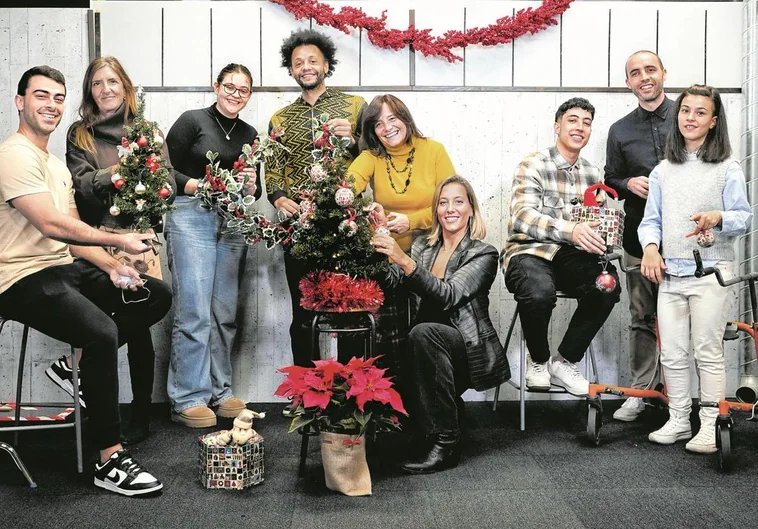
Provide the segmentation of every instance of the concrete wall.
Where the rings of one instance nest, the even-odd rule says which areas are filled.
[[[613,87],[623,86],[622,67],[626,55],[639,48],[660,49],[669,71],[669,86],[684,86],[705,79],[723,88],[739,87],[739,61],[703,59],[706,42],[713,38],[714,27],[739,27],[739,12],[732,3],[675,3],[676,9],[697,13],[694,24],[704,22],[706,9],[712,36],[703,33],[697,60],[691,60],[692,50],[674,47],[670,35],[679,35],[687,25],[671,18],[673,6],[664,2],[576,2],[563,18],[566,25],[517,41],[515,51],[510,46],[467,50],[465,64],[450,65],[415,55],[416,86],[426,85],[425,91],[366,89],[366,86],[408,86],[408,55],[373,49],[364,37],[337,35],[343,62],[331,86],[345,85],[360,92],[368,100],[378,93],[393,92],[409,105],[422,131],[445,145],[458,171],[473,181],[490,229],[487,241],[500,248],[507,225],[511,172],[525,154],[553,144],[552,115],[559,103],[575,95],[587,97],[597,108],[594,133],[583,155],[602,167],[608,126],[637,105],[630,93]],[[242,58],[235,58],[232,46],[219,46],[213,44],[222,38],[218,30],[209,48],[208,62],[184,60],[204,55],[174,55],[184,68],[155,58],[161,40],[156,37],[156,16],[163,16],[165,44],[176,42],[175,23],[165,24],[166,8],[171,16],[201,27],[208,7],[204,2],[101,2],[102,54],[112,53],[123,60],[135,83],[156,87],[148,94],[148,113],[166,132],[183,111],[213,103],[213,93],[193,90],[209,85],[211,72],[232,59],[260,72],[262,91],[254,93],[242,117],[262,130],[273,112],[298,97],[291,81],[274,60],[279,42],[297,23],[279,8],[260,2],[212,2],[214,25],[241,10],[250,11],[245,20],[254,36],[247,41],[252,48],[236,42]],[[63,158],[63,131],[73,119],[80,100],[82,75],[90,58],[87,51],[87,11],[0,9],[0,136],[7,137],[17,126],[16,109],[11,105],[19,75],[31,65],[45,63],[60,68],[68,76],[67,110],[60,130],[51,137],[51,152]],[[240,309],[241,330],[233,356],[235,393],[250,401],[274,401],[273,392],[282,377],[276,369],[290,363],[288,325],[291,317],[280,249],[251,248]],[[630,379],[627,364],[629,312],[626,293],[596,340],[602,382],[623,384]],[[60,398],[60,391],[49,383],[42,371],[68,347],[33,331],[30,340],[30,369],[24,391],[35,399]],[[12,399],[21,326],[14,324],[0,334],[0,401]],[[154,329],[158,360],[154,399],[166,401],[165,382],[168,361],[170,315]],[[468,27],[492,21],[526,2],[472,2],[467,10]],[[515,305],[500,276],[491,291],[493,317],[503,339]],[[552,322],[551,336],[556,347],[568,323],[574,303],[560,301]],[[725,96],[734,148],[738,147],[741,96],[735,92]],[[458,25],[457,15],[443,19],[430,11],[418,11],[417,27],[434,27],[440,31]],[[733,392],[738,382],[737,354],[730,348],[728,351],[728,392]],[[538,68],[530,66],[556,60],[560,72],[556,78],[536,79]],[[122,402],[131,399],[125,353],[120,358]],[[490,77],[480,74],[488,70],[495,77],[504,71],[490,91],[459,91],[463,84],[481,89]],[[592,44],[608,27],[599,31],[593,26],[600,19],[620,38]],[[508,351],[514,371],[517,369],[518,328]],[[586,77],[576,74],[580,50],[587,50]],[[352,2],[378,13],[381,2]],[[397,27],[407,22],[402,12],[391,11]],[[273,215],[273,207],[262,201],[261,210]],[[505,67],[502,61],[515,60],[523,66]],[[500,398],[517,398],[509,387]],[[264,87],[292,87],[291,91],[267,90]],[[265,25],[254,17],[272,17]],[[625,28],[637,28],[634,39]],[[739,55],[739,45],[726,55]],[[485,398],[483,394],[468,394],[473,399]],[[349,65],[361,63],[361,73]],[[542,86],[542,90],[519,87]],[[191,86],[177,92],[176,86]]]

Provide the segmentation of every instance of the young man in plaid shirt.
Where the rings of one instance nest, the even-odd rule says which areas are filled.
[[[582,358],[591,341],[619,300],[620,290],[616,269],[610,264],[608,270],[616,280],[616,290],[604,294],[594,284],[602,269],[598,257],[606,251],[604,240],[593,230],[600,222],[574,222],[569,220],[572,205],[581,203],[586,188],[602,181],[599,169],[580,156],[580,151],[589,141],[595,109],[585,98],[572,98],[561,105],[556,112],[554,127],[557,138],[554,146],[526,157],[515,171],[512,186],[511,210],[507,241],[501,254],[506,286],[517,302],[520,319],[529,354],[525,382],[530,390],[548,390],[553,383],[578,396],[587,395],[589,382],[581,375],[576,365]],[[578,304],[556,355],[551,357],[548,336],[549,319],[556,304],[556,290],[564,291],[578,298]]]

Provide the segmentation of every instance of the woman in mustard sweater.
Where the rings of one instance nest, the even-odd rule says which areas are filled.
[[[406,105],[397,97],[388,94],[375,97],[363,112],[362,133],[359,144],[362,151],[349,167],[348,173],[354,180],[355,194],[362,193],[370,182],[374,199],[387,213],[387,226],[403,252],[408,253],[415,237],[427,234],[432,225],[432,201],[436,187],[448,177],[455,174],[455,169],[444,147],[439,143],[421,135]],[[394,289],[384,286],[385,301],[379,312],[377,353],[385,355],[387,366],[394,371],[406,371],[399,363],[408,333],[408,294],[403,288]],[[399,383],[402,391],[402,379]]]
[[[348,172],[355,180],[354,185],[356,193],[362,193],[370,182],[375,200],[388,212],[388,227],[404,252],[408,252],[414,239],[419,235],[429,231],[432,225],[431,200],[438,185],[448,177],[457,174],[443,145],[421,135],[406,105],[397,97],[388,94],[375,97],[363,113],[363,133],[360,139],[361,153],[350,166]]]

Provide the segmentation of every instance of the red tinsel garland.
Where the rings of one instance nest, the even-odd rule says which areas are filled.
[[[411,24],[406,30],[390,29],[386,28],[386,10],[379,18],[366,15],[360,8],[344,6],[337,12],[330,6],[315,0],[268,0],[274,3],[280,5],[298,19],[311,18],[320,25],[329,26],[349,34],[351,28],[361,28],[366,30],[369,41],[381,48],[399,50],[410,44],[413,49],[426,56],[443,58],[450,62],[462,60],[460,56],[453,54],[451,49],[473,45],[492,46],[508,43],[527,33],[534,34],[558,23],[554,18],[565,12],[574,0],[544,0],[537,9],[528,8],[517,11],[515,15],[501,18],[489,26],[469,29],[464,32],[453,30],[448,31],[439,37],[431,36],[431,29],[417,29]]]
[[[320,272],[311,272],[301,279],[299,286],[302,296],[300,303],[302,307],[309,310],[329,312],[374,311],[380,307],[384,300],[383,292],[376,281],[365,279],[356,279],[344,274],[322,271]]]

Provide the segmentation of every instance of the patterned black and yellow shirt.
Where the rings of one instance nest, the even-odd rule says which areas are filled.
[[[266,168],[266,186],[269,200],[272,204],[279,198],[283,196],[296,200],[291,190],[303,184],[307,179],[306,169],[313,163],[312,155],[314,136],[311,119],[323,113],[329,114],[329,119],[344,118],[351,123],[355,142],[351,149],[352,157],[357,156],[358,142],[361,131],[360,123],[366,103],[362,96],[347,94],[335,89],[327,88],[314,105],[310,105],[301,96],[291,104],[277,111],[272,117],[269,124],[269,133],[280,126],[285,131],[279,139],[289,151],[284,157],[284,165],[277,168]]]

